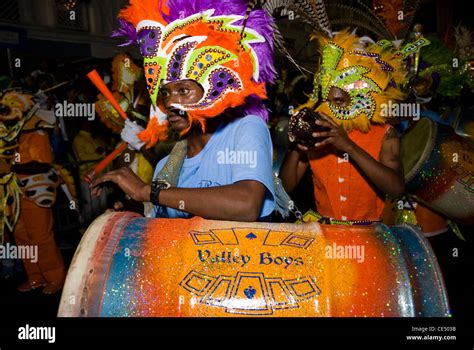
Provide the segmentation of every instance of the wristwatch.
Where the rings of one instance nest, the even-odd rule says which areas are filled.
[[[150,200],[151,203],[156,206],[160,205],[159,200],[159,195],[162,190],[170,189],[171,185],[168,181],[164,180],[160,180],[156,179],[158,180],[153,180],[151,185]]]

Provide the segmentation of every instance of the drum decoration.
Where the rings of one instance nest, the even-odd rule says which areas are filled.
[[[406,200],[402,200],[386,199],[384,211],[382,215],[382,222],[387,225],[391,226],[406,223],[412,224],[416,226],[420,229],[422,234],[426,237],[430,237],[447,232],[450,229],[448,220],[443,216],[435,212],[421,203],[417,203],[410,199]]]
[[[474,225],[474,146],[466,139],[459,136],[449,127],[438,124],[426,118],[422,118],[408,130],[402,138],[401,147],[402,160],[405,171],[406,190],[426,206],[452,219],[468,225]]]
[[[121,317],[209,317],[264,316],[291,317],[366,316],[370,317],[413,316],[450,316],[444,285],[437,262],[426,239],[411,226],[390,227],[383,225],[356,227],[320,225],[316,223],[296,224],[256,223],[205,220],[198,217],[190,219],[151,219],[127,212],[106,213],[95,220],[85,233],[71,264],[60,303],[58,316]]]

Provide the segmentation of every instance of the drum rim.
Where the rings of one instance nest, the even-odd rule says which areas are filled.
[[[82,302],[77,294],[78,292],[83,290],[86,280],[86,276],[85,272],[89,267],[94,255],[97,240],[98,240],[110,218],[116,214],[112,212],[110,213],[105,213],[96,218],[90,225],[84,234],[76,250],[68,270],[61,297],[57,317],[77,317],[79,314]],[[75,297],[75,303],[70,303],[70,298]],[[76,262],[81,260],[82,264],[78,266]],[[81,278],[73,278],[73,277],[81,276]]]
[[[390,228],[402,227],[407,228],[412,231],[411,238],[416,238],[421,246],[425,249],[422,250],[427,253],[426,257],[428,261],[425,263],[430,263],[432,267],[431,267],[430,271],[437,283],[439,295],[439,311],[443,310],[444,315],[436,314],[432,314],[429,309],[420,309],[426,313],[421,317],[449,317],[450,313],[450,305],[446,288],[446,284],[438,260],[428,239],[416,225],[406,223],[397,225],[390,226]],[[407,252],[409,251],[407,243],[402,233],[398,235],[400,247],[404,247]],[[429,293],[428,289],[420,289],[424,293],[422,294]],[[421,280],[420,276],[416,277]]]
[[[428,141],[424,149],[419,158],[411,169],[405,173],[405,183],[410,182],[420,171],[431,155],[435,146],[438,133],[438,127],[437,123],[428,118],[422,118],[428,121],[432,128],[431,133],[428,138]]]

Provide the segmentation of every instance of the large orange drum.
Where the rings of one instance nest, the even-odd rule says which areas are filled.
[[[84,235],[70,267],[60,303],[59,316],[169,316],[173,317],[246,316],[387,316],[449,316],[449,311],[444,285],[437,262],[427,241],[417,230],[407,225],[390,228],[382,224],[370,226],[332,226],[315,223],[297,224],[253,223],[205,220],[201,218],[185,219],[152,219],[126,212],[104,214],[95,220]]]
[[[411,127],[402,138],[401,145],[401,154],[405,172],[406,190],[426,206],[450,218],[468,225],[474,225],[474,146],[469,139],[463,138],[456,134],[452,128],[437,123],[427,118],[422,118]]]

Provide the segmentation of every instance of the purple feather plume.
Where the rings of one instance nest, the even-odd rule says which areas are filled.
[[[263,102],[259,97],[254,95],[250,95],[245,99],[245,104],[239,107],[242,116],[251,115],[255,115],[260,117],[264,122],[268,122],[269,116],[268,110],[266,106]]]
[[[119,20],[119,28],[116,30],[112,32],[111,37],[120,37],[125,36],[128,40],[124,43],[118,46],[126,46],[134,44],[138,43],[137,42],[137,34],[135,29],[133,25],[125,20],[121,18]]]
[[[272,28],[273,18],[268,15],[264,10],[255,10],[250,13],[246,24],[247,28],[256,29],[264,38],[266,42],[251,44],[257,55],[259,62],[259,81],[261,82],[274,83],[278,74],[273,63],[274,59],[273,56],[274,50],[273,33]]]
[[[265,10],[255,10],[250,13],[245,27],[255,30],[265,38],[265,42],[259,43],[251,44],[255,51],[259,60],[260,65],[259,70],[259,82],[263,82],[274,83],[277,75],[273,62],[273,33],[272,29],[273,19]],[[170,15],[165,18],[170,22],[180,18],[188,16],[211,9],[215,10],[214,15],[238,15],[245,16],[248,2],[247,0],[171,0],[167,3],[170,9]],[[236,22],[237,25],[242,24],[243,20]]]

